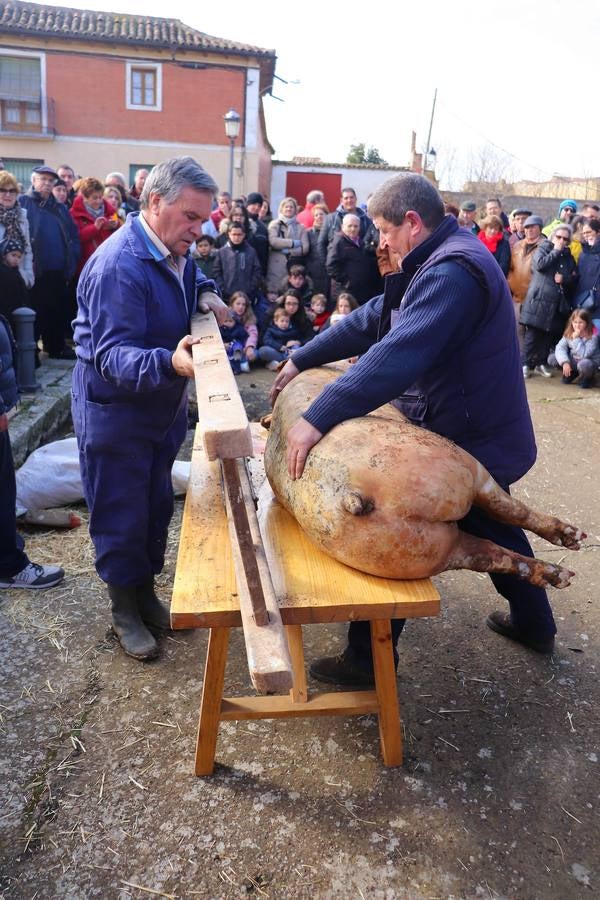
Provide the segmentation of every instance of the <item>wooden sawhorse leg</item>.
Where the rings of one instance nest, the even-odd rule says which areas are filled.
[[[379,731],[383,758],[385,766],[398,766],[402,764],[403,752],[395,667],[394,662],[390,620],[370,620],[372,650],[377,697],[379,709],[378,714]]]
[[[226,627],[210,628],[201,702],[195,761],[195,774],[199,776],[213,774],[214,763],[221,710],[230,629]]]
[[[293,701],[297,703],[307,703],[308,695],[303,645],[302,626],[298,624],[287,624],[285,627],[292,666],[293,680],[293,686],[290,691],[290,695]]]

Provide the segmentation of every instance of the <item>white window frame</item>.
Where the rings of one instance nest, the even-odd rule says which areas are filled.
[[[41,120],[40,125],[45,134],[48,124],[46,85],[46,54],[43,52],[30,51],[26,50],[24,51],[5,47],[0,50],[0,55],[12,57],[16,56],[39,59],[40,63],[40,98]],[[23,137],[33,137],[36,133],[23,132]]]
[[[128,60],[126,64],[125,97],[125,105],[127,109],[145,111],[162,111],[162,63],[153,63],[140,60]],[[132,70],[139,69],[151,70],[155,72],[156,80],[156,101],[155,105],[135,104],[131,102],[132,90]]]

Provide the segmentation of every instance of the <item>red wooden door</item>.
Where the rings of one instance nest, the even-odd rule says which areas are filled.
[[[313,172],[287,172],[286,177],[286,196],[294,197],[297,201],[300,209],[304,207],[307,193],[313,190],[321,190],[325,196],[325,201],[330,211],[336,209],[340,201],[342,178],[341,174],[337,174]]]

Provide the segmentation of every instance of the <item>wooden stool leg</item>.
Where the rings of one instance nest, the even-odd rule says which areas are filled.
[[[224,627],[210,628],[200,711],[195,761],[195,774],[199,776],[212,774],[214,767],[214,762],[221,709],[229,635],[229,628]]]
[[[289,651],[292,665],[293,679],[293,686],[289,693],[293,701],[299,703],[307,701],[308,696],[304,655],[303,647],[302,626],[295,624],[289,624],[285,626],[287,635]]]
[[[386,766],[397,766],[402,764],[402,741],[395,668],[394,663],[390,620],[370,620],[370,626],[376,688],[379,707],[378,719],[383,759]]]

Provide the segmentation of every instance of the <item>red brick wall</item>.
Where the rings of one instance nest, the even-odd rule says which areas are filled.
[[[162,62],[162,112],[126,109],[125,101],[126,61],[106,57],[47,53],[47,95],[55,100],[55,126],[58,134],[128,139],[163,140],[222,145],[226,145],[223,115],[232,107],[243,114],[246,76],[245,70],[204,69],[200,70],[189,69],[166,62]]]

